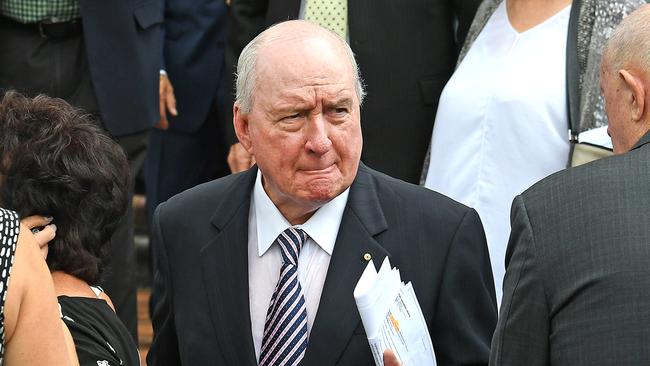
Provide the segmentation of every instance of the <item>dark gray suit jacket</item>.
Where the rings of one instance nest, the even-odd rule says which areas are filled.
[[[507,270],[504,283],[504,296],[497,328],[492,344],[491,365],[650,365],[650,134],[646,134],[631,152],[554,174],[535,185],[514,200],[512,212],[512,231],[506,257]]]
[[[405,281],[412,281],[429,328],[439,365],[486,365],[488,360],[489,344],[496,321],[496,305],[489,257],[480,219],[475,211],[432,191],[391,178],[361,165],[351,189],[332,256],[303,365],[375,365],[353,297],[353,289],[365,266],[364,253],[370,253],[377,265],[388,255],[391,263],[399,268]],[[246,172],[222,178],[187,191],[160,205],[155,215],[153,233],[161,247],[157,250],[163,300],[154,312],[153,323],[155,335],[148,361],[149,366],[172,365],[215,365],[250,366],[257,365],[251,333],[247,261],[250,196],[257,172],[255,167]]]

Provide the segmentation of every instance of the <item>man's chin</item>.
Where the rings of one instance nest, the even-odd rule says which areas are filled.
[[[330,201],[336,197],[344,191],[348,187],[343,187],[339,182],[335,183],[330,180],[326,179],[319,179],[309,182],[306,195],[308,200],[313,202],[326,203]]]

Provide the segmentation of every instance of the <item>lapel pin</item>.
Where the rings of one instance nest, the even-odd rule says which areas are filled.
[[[371,254],[369,253],[365,253],[363,256],[363,260],[367,262],[369,262],[372,258]]]

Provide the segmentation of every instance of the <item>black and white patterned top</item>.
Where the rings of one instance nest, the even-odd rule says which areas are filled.
[[[4,336],[4,307],[7,291],[8,283],[14,258],[19,232],[19,224],[18,215],[14,212],[0,208],[0,336],[1,340],[0,345],[0,366],[3,362],[4,348],[5,339]]]

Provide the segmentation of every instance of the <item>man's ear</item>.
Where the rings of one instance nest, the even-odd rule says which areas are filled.
[[[253,149],[250,136],[249,123],[249,113],[243,112],[238,102],[235,102],[233,106],[233,122],[236,135],[240,143],[246,150],[249,154],[253,155]]]
[[[628,102],[631,109],[633,121],[642,121],[645,111],[646,92],[642,80],[627,70],[623,69],[619,71],[619,75],[622,79],[630,94]]]

